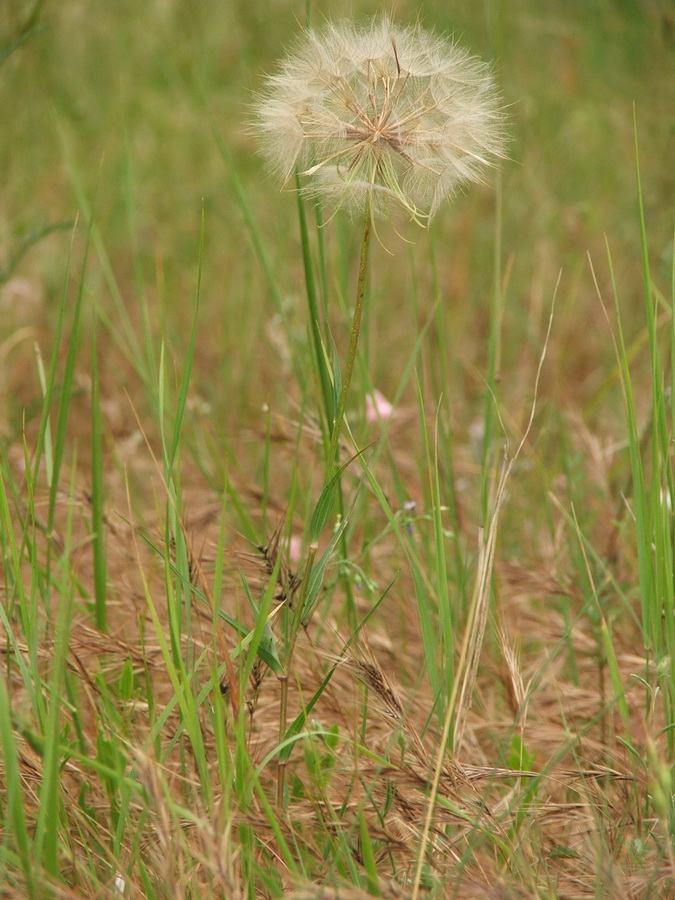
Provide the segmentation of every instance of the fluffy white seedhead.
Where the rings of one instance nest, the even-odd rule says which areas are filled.
[[[286,182],[299,167],[305,194],[319,197],[332,210],[343,206],[353,212],[385,213],[392,207],[403,207],[419,224],[427,224],[442,202],[464,183],[481,180],[486,168],[504,153],[503,121],[495,88],[486,64],[420,26],[399,28],[385,17],[371,20],[361,28],[347,21],[328,25],[321,31],[307,30],[276,73],[267,80],[265,91],[256,106],[257,128],[263,139],[263,152],[273,172]]]

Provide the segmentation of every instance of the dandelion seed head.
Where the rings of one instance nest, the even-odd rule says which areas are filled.
[[[330,210],[344,207],[353,212],[387,213],[392,207],[402,207],[417,223],[427,224],[442,203],[464,184],[483,180],[486,169],[504,154],[503,116],[488,65],[420,26],[398,28],[385,16],[368,21],[362,28],[347,21],[327,25],[321,31],[307,30],[275,74],[267,79],[266,88],[256,106],[256,127],[262,138],[263,152],[272,171],[285,183],[299,168],[304,194],[319,197]]]

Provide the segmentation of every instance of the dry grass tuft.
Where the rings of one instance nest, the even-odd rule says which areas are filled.
[[[156,718],[139,692],[125,700],[110,693],[125,667],[151,687],[155,711],[172,702],[173,690],[167,679],[160,643],[170,641],[168,611],[162,593],[161,561],[137,537],[152,530],[158,546],[164,529],[139,522],[133,526],[110,525],[108,536],[112,560],[110,634],[99,633],[83,615],[72,620],[66,665],[80,692],[85,745],[94,758],[102,741],[121,740],[128,756],[128,773],[142,789],[127,813],[138,825],[138,847],[151,878],[167,896],[243,897],[237,834],[242,824],[253,828],[261,854],[281,857],[279,834],[323,868],[321,839],[347,841],[357,867],[364,864],[357,834],[364,819],[382,872],[381,897],[405,898],[429,808],[441,735],[426,682],[411,686],[400,679],[415,668],[421,640],[413,617],[395,624],[375,618],[355,644],[329,614],[313,618],[299,638],[288,688],[288,722],[298,716],[329,672],[333,672],[306,725],[307,733],[288,761],[286,777],[294,793],[287,810],[278,810],[274,827],[257,800],[241,810],[211,767],[212,809],[199,800],[199,774],[176,707],[167,714],[156,737],[166,750],[160,764],[148,739]],[[614,740],[621,727],[614,706],[604,706],[602,670],[589,623],[580,617],[571,628],[555,607],[556,601],[575,602],[576,596],[565,574],[500,562],[496,570],[500,602],[495,638],[498,660],[482,657],[477,666],[475,700],[467,708],[462,757],[443,756],[427,853],[427,865],[448,887],[448,897],[535,897],[542,877],[555,881],[557,896],[582,899],[593,893],[600,866],[609,897],[639,897],[646,887],[665,898],[672,875],[665,860],[652,859],[649,876],[634,870],[631,863],[633,839],[644,830],[638,799],[649,789],[622,743]],[[203,660],[194,676],[204,683],[215,661],[222,663],[238,638],[222,621],[214,627],[208,554],[217,541],[215,516],[196,512],[183,529],[193,582],[209,602],[193,605],[193,628],[182,637],[184,653]],[[300,580],[282,554],[279,527],[266,544],[250,550],[235,535],[228,550],[231,563],[221,603],[230,616],[253,623],[241,596],[241,572],[258,594],[275,576],[275,609],[296,599]],[[281,684],[258,659],[245,692],[246,754],[256,769],[277,745]],[[92,780],[79,763],[70,759],[63,767],[60,791],[73,810],[71,821],[74,872],[83,840],[105,845],[105,827],[77,812],[77,794],[87,785],[87,806],[103,821],[110,802],[102,782]],[[23,732],[19,766],[28,816],[36,817],[43,760],[30,721],[25,693],[15,665],[10,667],[18,733]],[[638,695],[626,692],[635,747],[658,738],[658,716],[646,719]],[[291,898],[366,897],[354,887],[295,887],[287,871],[282,875]],[[55,651],[47,619],[36,663],[47,680]],[[164,634],[156,635],[142,605],[141,564]],[[526,765],[506,764],[492,755],[517,735]],[[619,640],[616,653],[626,679],[645,663]],[[203,707],[199,722],[208,757],[216,750],[213,719]],[[125,732],[109,733],[102,710],[114,703]],[[28,654],[27,644],[2,641],[5,659]],[[261,786],[274,797],[274,765],[261,769]],[[236,705],[232,705],[224,722],[228,741],[235,741]],[[578,673],[572,681],[563,650],[573,646]],[[318,783],[313,765],[318,758],[331,763]],[[337,741],[331,747],[318,735],[335,726]],[[142,896],[132,873],[127,880],[129,896]],[[237,661],[223,684],[239,684]],[[390,632],[407,648],[405,656],[395,650]],[[77,569],[84,584],[89,572],[84,559]],[[86,535],[86,514],[75,523]],[[133,872],[133,852],[129,847],[126,863]],[[87,508],[76,500],[71,512]]]

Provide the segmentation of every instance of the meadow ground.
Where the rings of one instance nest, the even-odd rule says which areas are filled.
[[[374,14],[373,2],[317,2],[17,0],[0,5],[0,592],[0,896],[10,898],[279,898],[665,898],[675,896],[675,611],[673,521],[675,128],[675,15],[666,1],[636,0],[397,3],[392,17],[445,32],[493,65],[508,117],[509,157],[488,179],[443,206],[428,232],[409,222],[381,223],[371,248],[364,319],[339,452],[346,468],[326,491],[327,414],[346,359],[359,262],[360,226],[341,213],[331,220],[267,176],[250,127],[252,99],[305,21]]]

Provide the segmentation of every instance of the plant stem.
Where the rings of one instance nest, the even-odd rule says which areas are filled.
[[[310,327],[314,352],[314,358],[323,401],[324,418],[320,419],[324,446],[327,446],[334,420],[335,410],[334,393],[331,381],[329,368],[324,353],[319,322],[319,314],[316,285],[313,270],[309,238],[304,203],[300,190],[300,180],[296,172],[296,180],[299,224],[304,268]]]
[[[332,475],[334,466],[339,462],[338,447],[345,410],[347,397],[354,366],[358,343],[364,305],[367,269],[372,221],[372,211],[369,205],[365,213],[362,238],[356,300],[345,373],[340,394],[337,411],[333,425],[327,463],[326,482]]]
[[[279,745],[286,737],[288,701],[288,685],[296,639],[301,626],[314,561],[319,544],[312,543],[309,548],[302,582],[301,592],[295,603],[290,626],[290,631],[287,636],[284,664],[284,674],[280,679],[280,688]],[[279,758],[277,765],[277,807],[282,808],[284,804],[286,759]]]
[[[339,440],[345,413],[346,403],[355,361],[365,300],[365,294],[372,219],[372,207],[368,204],[365,213],[363,227],[356,298],[346,366],[336,413],[332,430],[324,483],[328,484],[334,473],[335,468],[339,468]],[[341,577],[345,592],[345,598],[348,620],[353,627],[356,622],[355,606],[352,585],[349,575],[343,573]],[[340,477],[337,482],[337,491],[340,518],[344,516],[344,505]],[[343,532],[340,539],[340,546],[343,559],[348,559],[348,550],[346,532]]]

